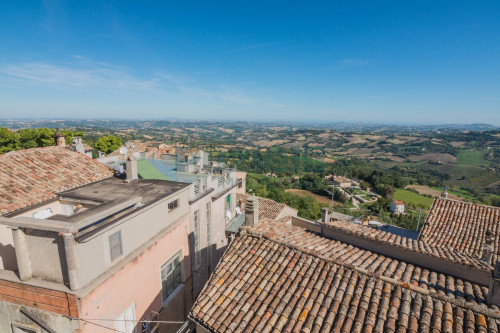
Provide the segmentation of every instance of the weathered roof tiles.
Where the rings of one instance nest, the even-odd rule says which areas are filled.
[[[113,170],[101,163],[83,154],[71,151],[62,147],[53,146],[49,147],[15,151],[0,155],[0,215],[8,213],[37,204],[56,197],[55,193],[113,176]]]
[[[344,264],[262,237],[248,235],[237,238],[228,249],[211,278],[197,299],[190,314],[190,318],[211,332],[461,332],[498,332],[500,313],[497,309],[473,301],[463,302],[453,296],[421,288],[365,270],[355,265]]]
[[[489,230],[493,232],[495,236],[493,262],[496,261],[500,247],[500,208],[453,200],[440,198],[436,198],[434,201],[424,226],[420,233],[419,240],[431,245],[436,245],[449,247],[459,252],[473,256],[477,258],[482,258],[484,243],[486,232]]]

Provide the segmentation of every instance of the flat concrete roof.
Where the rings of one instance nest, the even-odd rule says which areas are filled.
[[[146,180],[140,179],[129,182],[116,177],[111,177],[106,179],[69,190],[57,193],[62,200],[87,202],[92,202],[95,206],[70,216],[60,215],[55,215],[47,219],[21,218],[6,218],[0,217],[0,224],[16,227],[24,227],[45,230],[60,232],[74,232],[93,224],[107,224],[118,219],[139,207],[144,206],[171,195],[189,186],[189,183],[185,183],[161,180]]]
[[[142,197],[142,204],[146,204],[168,196],[190,185],[189,183],[185,183],[162,180],[148,180],[140,179],[128,182],[116,177],[112,177],[103,180],[82,186],[69,190],[56,193],[61,197],[65,199],[88,200],[107,202],[118,199],[137,197]]]

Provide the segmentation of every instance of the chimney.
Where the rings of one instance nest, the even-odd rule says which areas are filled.
[[[57,129],[55,134],[54,135],[55,145],[57,146],[66,147],[65,140],[64,136],[59,134],[59,129]]]
[[[324,207],[323,209],[322,207],[322,217],[321,219],[322,223],[328,222],[328,208]]]
[[[255,196],[248,196],[246,200],[245,207],[245,223],[244,223],[246,226],[255,227],[258,225],[259,221],[259,199]]]
[[[82,138],[80,136],[76,136],[72,138],[72,144],[71,146],[74,151],[85,154],[85,150],[82,142]]]
[[[490,280],[490,282],[487,297],[487,301],[488,305],[500,305],[500,263],[497,259],[494,270],[492,273],[492,277]]]
[[[443,188],[443,192],[441,194],[441,198],[448,199],[448,194],[447,190],[448,190],[447,188]]]
[[[492,265],[492,259],[494,251],[494,247],[495,237],[494,233],[492,231],[488,230],[486,233],[484,245],[483,250],[483,254],[481,260],[485,261],[488,265]]]
[[[135,157],[133,156],[128,156],[126,160],[126,177],[127,181],[131,181],[137,179],[138,179],[138,170],[137,161]]]

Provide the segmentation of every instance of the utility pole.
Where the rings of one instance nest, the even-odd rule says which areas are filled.
[[[419,207],[419,213],[418,218],[416,231],[418,232],[420,219],[421,215],[422,207]]]

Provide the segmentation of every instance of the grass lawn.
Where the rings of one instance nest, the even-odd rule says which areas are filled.
[[[431,206],[433,201],[433,198],[429,198],[407,190],[401,189],[396,189],[394,193],[393,198],[395,200],[400,200],[405,202],[406,204],[411,203],[416,206],[422,206],[422,208],[426,209],[430,209]]]
[[[489,161],[485,160],[484,157],[488,151],[488,150],[477,151],[467,150],[460,150],[457,156],[457,163],[460,164],[467,165],[482,166],[486,166],[490,165]]]

